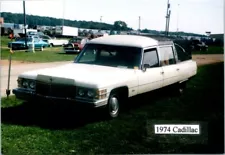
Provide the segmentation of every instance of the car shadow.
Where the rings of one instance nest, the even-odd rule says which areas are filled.
[[[104,121],[100,115],[99,110],[92,109],[88,108],[85,109],[71,104],[65,103],[61,103],[45,102],[37,103],[25,102],[20,105],[12,107],[2,108],[1,109],[1,113],[2,117],[1,119],[2,123],[6,124],[10,124],[26,126],[38,126],[42,128],[53,129],[69,129],[78,128],[91,123],[99,121]]]
[[[12,124],[26,126],[38,126],[43,128],[54,129],[67,129],[78,128],[83,126],[87,124],[109,120],[107,118],[102,116],[104,114],[102,109],[95,109],[80,107],[77,106],[72,103],[57,103],[49,101],[47,102],[40,101],[38,102],[25,102],[17,106],[4,108],[1,107],[2,123],[7,124]],[[138,101],[147,99],[153,101],[168,95],[162,95],[161,89],[160,91],[155,91],[152,93],[147,93],[143,95],[138,96],[128,100],[129,105],[122,109],[122,113],[127,114],[125,113],[132,109],[137,109],[141,107],[147,103]]]
[[[79,53],[67,52],[68,53],[62,52],[57,52],[57,54],[70,55],[77,55]]]

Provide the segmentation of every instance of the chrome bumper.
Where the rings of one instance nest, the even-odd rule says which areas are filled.
[[[80,51],[81,50],[69,49],[64,49],[64,52],[67,53],[79,53]]]
[[[74,103],[81,106],[86,106],[95,108],[107,105],[107,99],[98,101],[88,101],[80,99],[65,98],[61,97],[50,96],[46,96],[39,94],[36,93],[31,91],[24,90],[24,89],[17,88],[12,90],[13,94],[15,94],[16,98],[27,101],[33,101],[39,99],[49,100],[59,102],[61,101],[66,102]]]

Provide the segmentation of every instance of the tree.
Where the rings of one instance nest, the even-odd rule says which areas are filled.
[[[113,27],[114,27],[114,31],[115,30],[121,31],[128,30],[127,24],[123,21],[115,21]]]

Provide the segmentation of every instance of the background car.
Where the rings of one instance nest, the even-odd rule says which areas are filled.
[[[50,46],[50,47],[57,46],[62,46],[66,44],[68,44],[68,40],[64,39],[58,39],[49,37],[51,36],[45,35],[39,35],[40,39],[41,37],[43,41],[47,42]]]
[[[65,54],[66,53],[78,53],[82,50],[83,46],[82,47],[81,42],[82,38],[80,37],[77,37],[70,39],[68,44],[67,44],[63,46]]]
[[[208,50],[208,46],[203,42],[199,40],[195,39],[196,40],[192,40],[191,43],[191,48],[192,50],[201,51],[207,51]]]
[[[32,38],[34,42],[34,48],[37,49],[41,49],[39,50],[43,51],[43,48],[49,47],[49,44],[45,42],[40,38],[35,37],[33,38],[29,37],[31,38],[26,38],[27,40],[27,45],[28,47],[31,46],[32,42]],[[17,40],[13,42],[9,42],[8,45],[9,48],[12,48],[12,50],[19,50],[26,49],[25,44],[25,38],[17,38],[19,39],[15,39]]]

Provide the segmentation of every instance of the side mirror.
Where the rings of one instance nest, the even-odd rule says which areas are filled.
[[[148,64],[144,64],[143,67],[146,68],[150,68],[150,65]]]
[[[147,68],[150,68],[150,65],[148,64],[143,64],[142,67],[142,71],[144,71],[145,72]]]

